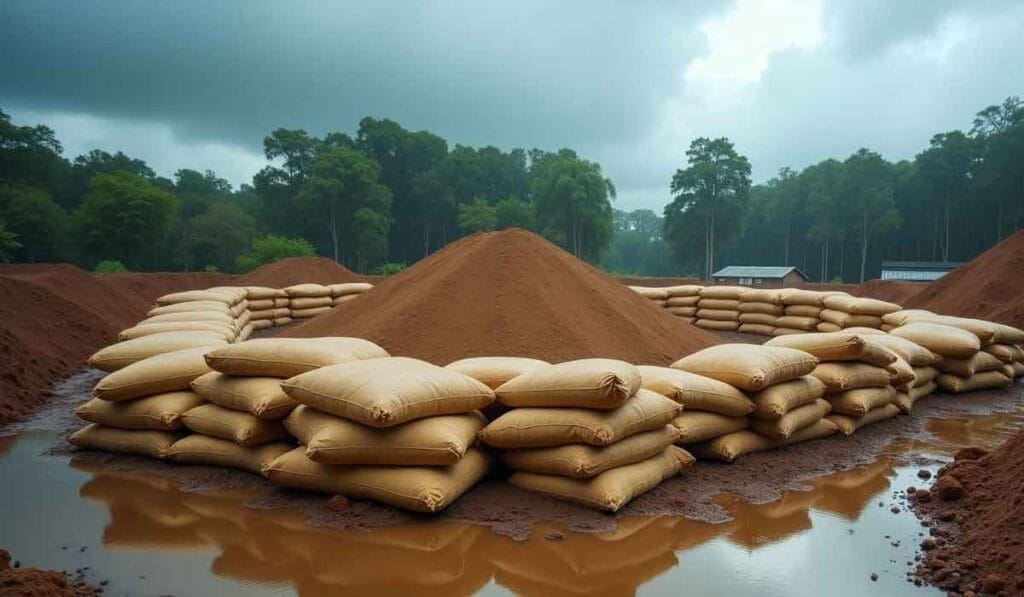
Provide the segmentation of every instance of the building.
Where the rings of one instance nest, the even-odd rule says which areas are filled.
[[[774,288],[795,287],[808,281],[807,276],[796,267],[786,266],[728,266],[712,274],[712,278],[715,283],[748,286],[762,288]]]
[[[916,262],[894,261],[883,261],[880,279],[886,280],[896,280],[929,282],[937,280],[950,271],[959,267],[962,263],[938,262]]]

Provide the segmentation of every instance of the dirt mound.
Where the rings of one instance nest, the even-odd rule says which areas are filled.
[[[928,493],[915,492],[918,511],[935,520],[933,536],[925,547],[925,563],[917,572],[922,578],[946,590],[982,592],[986,594],[1024,594],[1024,478],[1024,432],[987,455],[983,450],[967,448],[958,453],[954,462],[942,470]]]
[[[902,305],[912,297],[928,287],[927,283],[902,281],[898,280],[888,280],[874,279],[863,283],[850,290],[850,294],[860,297],[866,297],[891,302]]]
[[[62,572],[32,568],[14,568],[10,566],[11,555],[5,549],[0,549],[0,595],[11,596],[27,596],[84,597],[101,594],[86,582],[81,575],[74,577]]]
[[[927,286],[924,290],[907,301],[905,307],[927,309],[944,314],[990,319],[1019,327],[1024,326],[1024,274],[1024,229],[1004,240],[979,256]]]
[[[322,257],[294,257],[264,265],[244,275],[238,277],[233,283],[239,285],[267,286],[277,288],[303,283],[331,284],[363,281],[363,277],[328,258]]]
[[[335,335],[364,337],[378,343],[395,354],[416,357],[440,364],[471,356],[500,355],[532,357],[555,361],[589,357],[620,358],[637,364],[667,364],[684,355],[720,342],[719,337],[687,324],[629,289],[625,285],[588,265],[535,234],[515,229],[466,237],[381,283],[358,299],[348,302],[284,334],[305,337]]]

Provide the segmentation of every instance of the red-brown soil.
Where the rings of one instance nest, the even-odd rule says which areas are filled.
[[[954,462],[941,470],[930,491],[919,490],[909,494],[915,508],[931,525],[931,536],[922,544],[924,559],[917,576],[945,590],[963,593],[970,591],[987,595],[1024,595],[1024,434],[1020,434],[990,453],[974,448],[966,448],[957,453]]]
[[[330,284],[363,281],[364,277],[325,257],[295,257],[264,265],[244,275],[238,277],[233,283],[239,285],[266,286],[278,288],[297,284],[306,283]]]
[[[622,276],[615,278],[624,284],[635,286],[663,287],[679,285],[706,285],[709,284],[700,278],[688,277],[657,277],[635,276]]]
[[[0,595],[14,597],[91,597],[101,593],[80,577],[73,577],[63,572],[33,568],[19,568],[11,567],[11,555],[5,550],[0,548]]]
[[[921,292],[928,287],[928,283],[874,279],[863,283],[848,291],[855,296],[872,298],[902,305],[912,297]]]
[[[554,361],[591,357],[617,358],[640,364],[664,364],[721,341],[717,336],[683,322],[620,283],[536,235],[519,229],[468,236],[380,283],[364,295],[291,330],[284,335],[306,337],[337,335],[362,337],[376,342],[391,352],[443,364],[465,357],[490,355],[525,356]]]
[[[988,319],[1019,327],[1024,326],[1024,229],[1011,236],[969,262],[944,276],[907,301],[905,307],[927,309],[940,313]]]

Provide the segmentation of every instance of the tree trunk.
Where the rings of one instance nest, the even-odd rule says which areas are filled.
[[[845,258],[845,243],[840,242],[840,262],[839,273],[840,283],[842,283],[844,278]]]
[[[333,206],[329,218],[328,225],[333,247],[333,257],[335,262],[337,263],[339,258],[339,253],[338,232],[336,222],[336,218]]]
[[[708,275],[710,279],[715,267],[714,263],[715,261],[714,257],[715,249],[715,233],[714,212],[712,208],[711,213],[710,238],[709,265],[709,270]]]
[[[861,258],[860,279],[860,283],[865,282],[866,264],[866,260],[868,249],[868,237],[869,239],[867,217],[866,212],[862,214],[862,243]]]
[[[949,218],[950,204],[950,193],[947,185],[944,207],[945,227],[945,240],[943,248],[943,262],[949,262],[950,224]]]
[[[789,263],[790,253],[791,221],[787,219],[786,228],[785,238],[784,257],[784,261],[783,265],[788,266]]]

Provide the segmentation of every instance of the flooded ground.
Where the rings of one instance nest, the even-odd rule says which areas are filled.
[[[715,496],[714,503],[729,514],[727,523],[700,522],[677,516],[623,516],[616,519],[614,532],[580,533],[554,523],[540,524],[522,541],[494,533],[489,527],[452,520],[420,520],[365,529],[337,529],[309,526],[303,509],[284,507],[265,511],[244,506],[251,497],[249,489],[181,491],[178,480],[165,475],[111,467],[90,458],[51,451],[62,435],[49,431],[26,431],[0,439],[0,478],[6,481],[0,497],[0,544],[24,564],[73,571],[87,566],[93,579],[109,581],[108,595],[400,594],[665,595],[681,593],[747,595],[939,595],[936,589],[915,586],[906,580],[924,529],[898,498],[907,486],[926,484],[917,476],[920,469],[933,470],[958,448],[967,444],[993,446],[1024,426],[1024,412],[951,415],[926,419],[924,426],[932,435],[890,442],[873,462],[805,482],[810,491],[787,491],[777,500],[757,505],[729,495]]]

